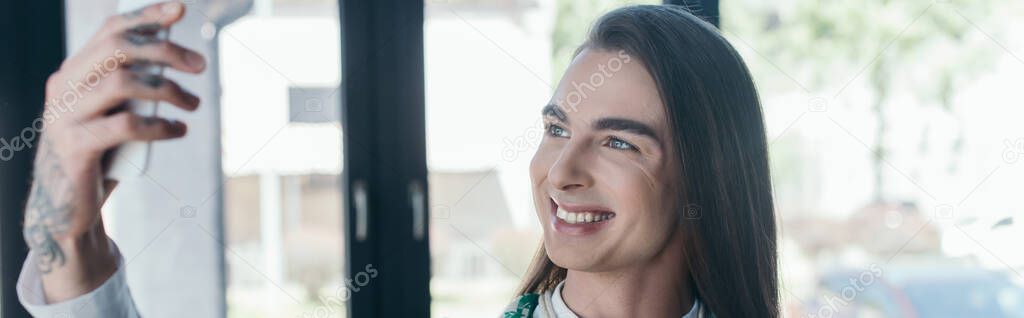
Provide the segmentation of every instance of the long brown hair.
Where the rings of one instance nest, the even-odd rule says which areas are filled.
[[[779,317],[777,272],[776,229],[763,116],[758,95],[748,70],[741,58],[715,27],[696,17],[682,7],[670,5],[642,5],[621,8],[605,14],[595,23],[581,48],[623,50],[641,61],[654,80],[665,106],[681,166],[679,178],[682,182],[678,212],[685,237],[685,270],[692,278],[690,287],[708,310],[718,317]],[[540,293],[552,289],[566,277],[566,269],[551,262],[542,244],[517,294]]]

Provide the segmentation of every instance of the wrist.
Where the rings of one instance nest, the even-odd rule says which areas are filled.
[[[91,231],[75,237],[69,237],[56,240],[54,246],[60,251],[48,253],[44,252],[38,256],[44,258],[41,263],[37,258],[37,265],[42,265],[50,261],[47,268],[41,267],[43,287],[47,302],[51,303],[63,301],[83,295],[95,289],[101,285],[115,273],[118,267],[118,260],[106,235],[100,227],[97,231]],[[52,259],[45,260],[46,256]]]
[[[81,256],[90,256],[97,257],[105,255],[110,252],[109,240],[102,226],[94,226],[81,234],[60,236],[54,238],[54,243],[66,254],[73,254]]]

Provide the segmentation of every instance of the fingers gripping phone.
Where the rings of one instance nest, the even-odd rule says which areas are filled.
[[[152,142],[127,142],[112,150],[110,154],[110,164],[105,174],[107,179],[124,180],[140,176],[146,173],[152,153]],[[123,111],[129,111],[143,117],[156,117],[159,102],[154,100],[143,100],[133,99],[127,101]],[[164,66],[159,63],[150,63],[146,64],[134,65],[130,68],[138,76],[149,76],[162,77]],[[118,12],[124,14],[137,11],[160,0],[120,0],[118,6]],[[161,28],[153,34],[137,34],[132,36],[153,36],[159,41],[167,40],[169,36],[169,28]]]

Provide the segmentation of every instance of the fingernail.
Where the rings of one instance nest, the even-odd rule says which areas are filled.
[[[182,9],[182,4],[176,1],[166,3],[162,6],[162,10],[164,14],[175,15],[179,13]]]
[[[187,64],[191,66],[200,70],[204,69],[205,65],[205,60],[202,56],[197,53],[188,50],[185,54],[185,59]]]
[[[198,106],[202,100],[197,96],[191,93],[188,95],[190,104],[194,105],[193,111],[194,110],[199,107]]]
[[[185,134],[187,130],[187,126],[182,122],[177,120],[171,120],[171,126],[173,130],[176,135],[183,135]]]

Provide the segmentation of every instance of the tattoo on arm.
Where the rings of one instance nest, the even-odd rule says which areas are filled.
[[[55,237],[64,235],[71,223],[73,189],[70,181],[66,176],[60,164],[59,158],[44,135],[40,143],[36,161],[33,186],[27,203],[24,228],[24,237],[30,249],[39,253],[38,267],[41,272],[48,273],[54,269],[63,266],[65,262],[65,256],[64,252],[57,243]]]

